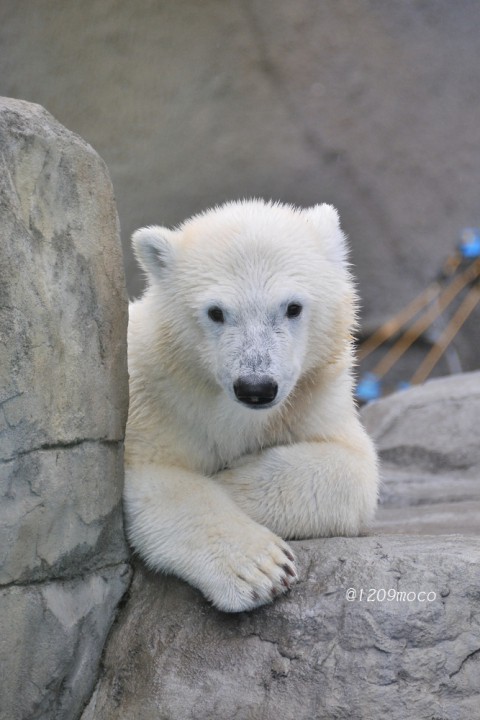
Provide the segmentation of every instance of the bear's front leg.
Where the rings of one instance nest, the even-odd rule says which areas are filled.
[[[229,612],[248,610],[269,602],[276,596],[286,591],[296,577],[293,553],[284,541],[246,515],[219,485],[209,478],[177,467],[149,465],[140,465],[126,468],[124,500],[128,536],[132,545],[151,568],[174,573],[199,589],[217,608]]]
[[[235,501],[250,517],[286,539],[297,539],[339,535],[356,536],[372,521],[377,502],[378,478],[376,453],[370,440],[362,428],[356,427],[350,437],[346,435],[336,439],[302,442],[269,448],[254,455],[246,456],[238,461],[235,466],[214,476]]]

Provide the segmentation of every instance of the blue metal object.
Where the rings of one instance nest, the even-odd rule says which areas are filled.
[[[369,402],[378,398],[381,397],[381,383],[374,373],[368,372],[359,380],[356,390],[356,395],[357,399],[363,402]]]
[[[459,249],[463,258],[468,260],[480,257],[480,230],[475,228],[466,228],[462,231],[459,245]]]

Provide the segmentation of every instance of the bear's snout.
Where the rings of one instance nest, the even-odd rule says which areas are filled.
[[[260,408],[270,404],[275,400],[278,390],[278,385],[271,377],[255,377],[249,376],[239,378],[234,384],[234,390],[236,398],[241,402],[253,408]]]

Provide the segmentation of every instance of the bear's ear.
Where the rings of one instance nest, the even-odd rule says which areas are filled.
[[[332,205],[326,204],[319,204],[304,211],[306,214],[307,220],[315,229],[319,235],[326,251],[327,258],[334,263],[343,266],[347,265],[348,261],[348,247],[346,237],[341,229],[340,224],[338,211]]]
[[[164,227],[154,226],[150,226],[137,230],[132,237],[132,245],[135,257],[141,266],[150,277],[163,278],[166,269],[172,264],[174,256],[174,250],[170,239],[174,232]]]

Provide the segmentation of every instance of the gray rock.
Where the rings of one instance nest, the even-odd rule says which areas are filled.
[[[362,417],[365,425],[375,441],[384,466],[395,466],[437,473],[458,471],[463,474],[476,475],[480,469],[479,421],[480,417],[480,371],[442,378],[398,393],[386,399],[371,403],[362,410]]]
[[[111,184],[104,163],[86,143],[65,129],[39,106],[2,98],[0,102],[0,212],[2,217],[0,252],[2,275],[0,309],[0,487],[3,498],[0,531],[0,583],[33,580],[92,569],[92,563],[122,561],[126,556],[120,512],[122,444],[127,408],[126,332],[127,312],[116,212]]]
[[[27,586],[12,586],[0,590],[0,665],[2,669],[0,713],[0,720],[75,720],[92,691],[103,646],[115,614],[116,607],[129,584],[130,568],[125,564],[101,570],[69,581],[48,582]]]
[[[15,582],[36,581],[53,577],[65,577],[124,560],[127,554],[122,530],[121,499],[123,469],[121,450],[116,444],[90,441],[85,441],[71,447],[59,447],[55,449],[34,451],[10,461],[0,464],[0,484],[2,499],[0,506],[0,585]]]
[[[40,102],[65,124],[93,144],[107,162],[117,193],[130,292],[138,293],[143,279],[132,257],[129,240],[134,229],[149,223],[175,225],[196,212],[228,199],[257,195],[308,205],[327,200],[338,206],[351,246],[362,299],[362,322],[370,329],[402,307],[435,276],[444,258],[451,252],[462,227],[479,224],[478,195],[480,168],[476,150],[480,146],[479,97],[477,65],[480,52],[480,3],[470,0],[412,0],[384,2],[377,0],[253,0],[237,3],[208,0],[167,0],[145,3],[139,13],[131,0],[116,0],[114,13],[106,3],[66,3],[59,14],[57,0],[36,0],[34,13],[26,18],[23,4],[17,0],[2,0],[0,14],[0,79],[3,93]],[[473,314],[455,343],[465,370],[478,368],[479,312]]]
[[[475,620],[480,610],[480,515],[478,504],[480,392],[479,373],[436,381],[372,405],[364,411],[365,420],[383,455],[386,499],[371,535],[358,538],[332,538],[292,543],[300,568],[300,580],[289,595],[257,611],[235,615],[223,614],[210,607],[198,592],[176,578],[150,574],[138,565],[127,602],[108,641],[101,677],[81,720],[226,720],[314,720],[375,720],[388,717],[394,720],[462,720],[479,716],[480,628]],[[430,509],[435,522],[418,519],[418,508]],[[472,507],[465,533],[459,534],[467,505]],[[357,594],[354,600],[346,595],[350,588]],[[399,513],[396,520],[387,511]]]
[[[113,190],[104,163],[85,142],[65,129],[41,107],[9,99],[0,100],[0,355],[0,720],[76,720],[93,689],[102,648],[119,601],[129,582],[128,553],[123,533],[121,501],[123,478],[123,442],[128,400],[126,356],[127,303]]]
[[[363,411],[363,421],[376,442],[382,464],[383,483],[380,508],[377,514],[376,531],[415,534],[460,533],[466,535],[478,535],[480,531],[480,371],[432,381],[366,406]]]
[[[104,164],[89,145],[57,123],[42,107],[3,98],[0,102],[0,211],[2,218],[1,234],[0,361],[0,459],[7,460],[38,448],[76,443],[83,440],[122,440],[125,419],[127,391],[125,336],[127,319],[121,250],[118,240],[118,223],[111,184]]]
[[[373,720],[388,717],[395,720],[475,717],[480,699],[478,676],[480,652],[480,630],[471,617],[480,607],[480,538],[385,537],[340,538],[292,543],[300,564],[300,581],[290,595],[259,611],[237,615],[223,615],[209,606],[196,591],[174,578],[155,577],[137,569],[128,604],[109,639],[102,679],[82,720],[224,720],[231,717],[240,720],[311,720],[318,718]],[[356,601],[348,601],[345,595],[351,587],[359,594]]]

